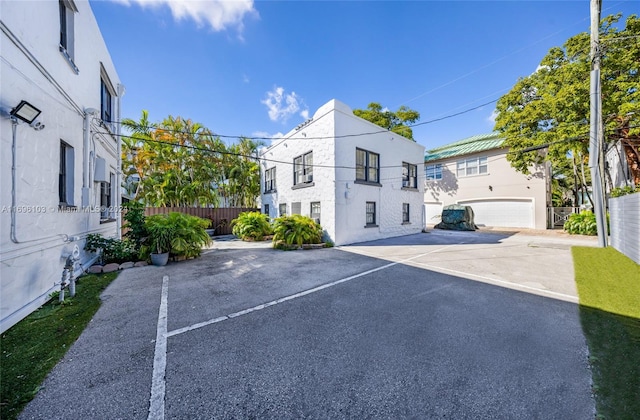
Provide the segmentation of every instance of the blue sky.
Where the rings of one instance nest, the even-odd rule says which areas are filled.
[[[218,134],[234,136],[279,136],[303,121],[330,99],[338,99],[353,108],[366,108],[369,102],[378,102],[394,111],[402,104],[419,111],[422,123],[468,110],[496,99],[509,90],[519,78],[531,74],[551,47],[561,45],[571,36],[589,30],[589,1],[263,1],[237,0],[221,2],[214,0],[171,1],[163,0],[91,0],[91,5],[121,80],[126,87],[122,116],[138,120],[142,109],[149,110],[151,121],[159,121],[169,115],[186,117],[203,124]],[[493,103],[464,114],[414,128],[414,138],[429,149],[474,135],[492,132]],[[636,0],[603,1],[603,16],[620,12],[624,18],[633,13],[640,14],[640,3]]]

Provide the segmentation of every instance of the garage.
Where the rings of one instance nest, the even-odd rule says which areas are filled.
[[[479,225],[495,227],[505,227],[534,228],[534,207],[533,200],[529,198],[523,199],[501,199],[460,201],[459,204],[469,206],[473,208],[475,219],[475,223]]]

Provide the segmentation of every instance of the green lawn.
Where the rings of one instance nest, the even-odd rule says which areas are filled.
[[[76,287],[76,296],[71,299],[67,298],[62,306],[56,300],[51,301],[5,332],[0,339],[1,356],[0,361],[0,393],[1,397],[0,412],[0,419],[15,419],[23,408],[35,395],[45,377],[64,355],[69,348],[77,339],[100,306],[100,294],[117,276],[117,272],[100,275],[90,275],[79,278]]]
[[[580,315],[582,327],[589,347],[598,418],[614,420],[640,419],[640,267],[627,257],[612,248],[600,248],[572,247],[576,281],[580,304]]]

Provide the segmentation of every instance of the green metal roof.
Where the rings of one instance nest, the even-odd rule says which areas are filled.
[[[425,162],[437,160],[474,153],[486,150],[496,149],[502,147],[504,139],[500,137],[499,133],[491,133],[489,134],[477,135],[446,145],[425,152]]]

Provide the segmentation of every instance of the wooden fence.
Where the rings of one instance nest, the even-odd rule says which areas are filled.
[[[145,209],[145,216],[149,216],[157,214],[167,214],[171,212],[179,212],[202,218],[211,220],[212,222],[210,229],[214,229],[214,235],[224,235],[232,233],[231,221],[237,217],[240,213],[250,211],[260,211],[260,209],[250,208],[207,208],[185,207],[149,207]]]

